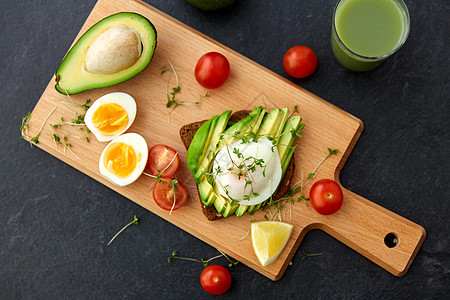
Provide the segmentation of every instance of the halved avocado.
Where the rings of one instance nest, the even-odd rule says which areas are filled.
[[[107,17],[98,22],[86,31],[69,51],[64,58],[56,72],[56,83],[55,87],[57,91],[63,94],[76,94],[87,90],[115,85],[131,78],[143,71],[151,61],[156,47],[157,33],[153,24],[146,18],[140,14],[127,12],[122,12]],[[120,24],[128,26],[136,32],[140,37],[142,48],[140,56],[134,64],[122,70],[108,74],[103,74],[88,72],[85,67],[85,59],[89,48],[100,35],[107,30],[112,27]]]

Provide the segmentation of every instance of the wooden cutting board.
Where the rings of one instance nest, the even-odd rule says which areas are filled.
[[[29,123],[29,135],[34,136],[45,120],[44,128],[37,146],[191,234],[222,251],[273,280],[280,279],[306,233],[313,228],[322,229],[393,274],[399,276],[405,274],[425,238],[425,230],[420,226],[349,191],[344,188],[344,203],[340,211],[331,216],[321,216],[303,202],[287,205],[281,215],[283,220],[294,225],[292,236],[278,259],[268,267],[262,267],[255,256],[248,233],[251,222],[264,220],[264,212],[210,222],[202,214],[194,181],[185,163],[186,153],[178,134],[179,128],[185,124],[209,118],[226,110],[252,109],[257,106],[298,108],[306,126],[302,133],[302,138],[297,142],[295,183],[311,172],[327,153],[327,148],[339,149],[338,155],[330,157],[316,172],[317,176],[304,187],[304,193],[308,196],[311,183],[321,178],[332,178],[339,182],[339,173],[363,129],[363,123],[353,116],[261,66],[150,6],[135,0],[121,0],[115,1],[99,0],[85,23],[75,41],[90,27],[103,18],[121,11],[136,12],[145,16],[156,26],[158,37],[157,46],[154,58],[146,70],[137,76],[119,85],[85,92],[69,97],[60,94],[54,89],[55,77],[51,80],[33,111]],[[89,98],[94,100],[107,93],[117,91],[128,93],[136,99],[138,110],[136,120],[127,132],[136,132],[144,136],[149,146],[162,143],[178,150],[182,162],[176,176],[187,189],[190,196],[185,206],[171,214],[155,205],[150,188],[154,180],[144,175],[134,183],[126,187],[118,187],[101,177],[98,170],[98,160],[106,143],[99,143],[91,133],[89,142],[75,138],[71,135],[80,135],[80,130],[65,125],[54,132],[60,136],[65,135],[73,153],[61,146],[57,146],[51,138],[52,131],[49,125],[59,123],[62,116],[66,121],[74,118],[74,111],[83,112],[78,108],[63,102],[82,104]],[[228,58],[232,69],[228,81],[220,88],[208,91],[208,97],[202,98],[199,105],[183,105],[176,108],[168,118],[170,109],[166,108],[166,90],[176,86],[173,75],[168,86],[169,72],[162,73],[163,68],[168,67],[170,61],[177,71],[182,91],[176,98],[181,101],[194,102],[207,92],[197,84],[193,75],[195,65],[200,56],[209,51],[219,51]],[[387,247],[384,238],[391,239],[393,233],[397,242],[394,247]]]

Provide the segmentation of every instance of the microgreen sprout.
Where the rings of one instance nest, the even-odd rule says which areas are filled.
[[[298,107],[299,106],[295,105],[292,112],[288,115],[288,120],[293,114],[298,113],[299,113]]]
[[[80,126],[80,130],[86,131],[86,133],[82,136],[70,135],[73,137],[86,140],[86,142],[89,142],[87,135],[90,131],[85,124],[84,121],[85,114],[89,107],[90,99],[87,99],[84,104],[80,105],[73,103],[69,95],[70,102],[62,101],[63,103],[75,106],[81,107],[85,113],[81,114],[75,111],[76,117],[69,122],[65,121],[63,117],[60,118],[60,123],[50,124],[51,130],[52,130],[51,137],[55,143],[55,147],[58,148],[58,145],[64,145],[64,155],[67,148],[77,159],[81,160],[71,149],[71,144],[66,142],[67,138],[64,134],[62,143],[60,136],[56,134],[55,130],[65,125],[74,126]]]
[[[121,233],[127,228],[133,224],[138,225],[139,221],[139,219],[135,216],[137,215],[134,215],[134,219],[129,223],[126,225],[119,231],[114,236],[108,243],[107,246],[108,246],[115,240],[117,236]]]
[[[303,250],[302,252],[302,256],[301,260],[302,262],[306,260],[307,258],[315,256],[319,256],[323,254],[321,253],[311,253],[313,254],[307,253]]]
[[[226,146],[226,150],[232,166],[227,169],[227,173],[233,174],[237,176],[239,180],[244,180],[245,184],[243,188],[245,192],[248,186],[250,186],[250,191],[243,195],[243,200],[250,201],[251,196],[256,197],[260,195],[253,191],[253,183],[254,181],[253,174],[256,170],[256,166],[262,169],[262,174],[265,178],[267,164],[266,166],[264,159],[260,159],[253,156],[244,157],[243,153],[241,153],[239,149],[234,147],[231,153],[230,148],[227,144]],[[222,172],[219,167],[213,170],[214,177],[213,178],[209,177],[208,180],[211,183],[215,178],[218,175]],[[229,194],[227,187],[222,186],[227,196],[230,200],[235,201]],[[233,159],[232,154],[234,154],[239,161]],[[257,142],[258,141],[254,139],[253,141]]]
[[[71,145],[65,142],[66,138],[64,135],[64,142],[61,141],[61,137],[56,134],[55,130],[65,125],[76,126],[80,126],[80,130],[85,130],[86,134],[82,136],[71,135],[76,138],[84,139],[89,142],[87,135],[90,132],[84,122],[85,113],[89,109],[89,104],[91,100],[87,99],[84,104],[79,105],[74,103],[73,102],[67,92],[66,93],[68,98],[71,102],[63,101],[60,102],[70,105],[77,106],[82,108],[84,112],[83,115],[75,111],[75,118],[68,122],[63,119],[63,117],[60,118],[61,122],[56,124],[50,124],[51,130],[51,134],[46,133],[54,141],[56,148],[60,145],[64,145],[64,154],[66,149],[67,149],[76,157],[81,160],[71,149]],[[43,133],[44,126],[47,121],[50,117],[52,113],[56,110],[55,106],[48,115],[42,124],[37,134],[33,137],[29,136],[29,121],[31,117],[31,113],[30,112],[22,118],[22,123],[20,129],[22,133],[21,138],[28,138],[32,147],[32,143],[38,144],[41,133]]]
[[[21,133],[22,133],[20,138],[25,138],[28,132],[28,123],[31,116],[31,112],[28,112],[22,119],[22,121],[20,129]]]
[[[290,132],[291,134],[294,138],[297,137],[301,138],[302,137],[300,133],[301,131],[305,126],[305,124],[300,124],[297,130],[291,129]]]
[[[225,257],[228,261],[228,266],[231,267],[238,264],[240,262],[238,261],[234,261],[229,258],[226,254],[221,251],[217,249],[221,254],[210,258],[208,259],[202,259],[204,258],[198,259],[192,258],[180,257],[178,251],[173,251],[171,255],[167,259],[170,264],[174,259],[176,259],[197,262],[198,262],[202,263],[204,267],[207,267],[209,263],[210,262],[215,259],[217,259],[221,257]]]
[[[47,116],[44,120],[37,134],[33,137],[29,136],[29,121],[31,117],[31,113],[30,112],[26,115],[23,117],[22,122],[20,129],[22,133],[21,138],[29,138],[30,142],[30,146],[32,146],[32,143],[38,144],[39,142],[39,138],[43,130],[45,124],[50,117],[53,112],[55,111],[56,107],[54,107]]]
[[[170,116],[173,111],[180,105],[196,105],[200,104],[201,99],[208,96],[208,92],[203,96],[195,91],[194,93],[198,96],[199,100],[192,102],[187,102],[176,100],[176,96],[181,93],[181,89],[177,72],[174,67],[170,61],[168,61],[170,67],[163,66],[161,71],[161,75],[167,72],[167,71],[171,71],[166,84],[166,99],[167,97],[166,107],[168,108],[173,107],[169,112],[168,118],[170,123]],[[169,86],[171,81],[172,73],[175,77],[175,87],[169,88]],[[189,88],[185,87],[190,91],[192,92]]]
[[[267,202],[265,207],[262,209],[267,213],[263,216],[268,220],[277,219],[281,221],[281,216],[280,211],[285,207],[284,203],[289,203],[290,206],[295,203],[295,199],[298,202],[305,201],[307,207],[310,199],[304,196],[303,191],[303,187],[312,179],[316,176],[316,173],[319,168],[325,161],[328,158],[332,155],[337,155],[339,149],[334,149],[328,148],[328,152],[324,158],[317,165],[312,172],[308,173],[304,178],[302,174],[302,179],[292,185],[288,192],[279,199],[275,201],[271,199]],[[266,207],[269,209],[266,211]],[[292,212],[289,213],[292,214]]]

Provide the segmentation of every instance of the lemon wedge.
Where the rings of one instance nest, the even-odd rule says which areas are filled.
[[[251,232],[252,244],[256,255],[262,266],[267,266],[274,262],[284,248],[292,232],[293,225],[277,221],[263,221],[252,223]]]

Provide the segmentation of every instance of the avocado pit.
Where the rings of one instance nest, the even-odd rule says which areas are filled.
[[[142,51],[142,45],[140,36],[138,32],[129,26],[122,24],[118,24],[109,28],[99,35],[91,45],[87,51],[84,63],[85,70],[90,73],[99,74],[111,74],[119,72],[128,68],[135,64],[140,58]]]

